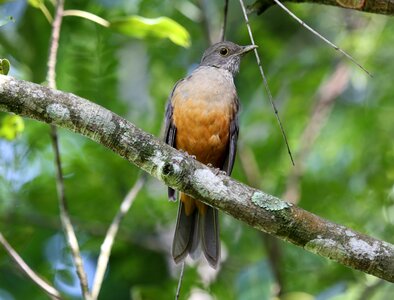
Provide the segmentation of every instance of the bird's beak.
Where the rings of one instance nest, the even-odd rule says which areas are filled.
[[[249,46],[244,46],[243,45],[242,50],[240,54],[243,55],[259,47],[256,45],[247,45]]]

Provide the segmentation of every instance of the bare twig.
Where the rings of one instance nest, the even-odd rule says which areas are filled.
[[[228,7],[228,0],[224,0],[225,4],[224,2],[223,19],[223,21],[220,33],[220,41],[224,41],[225,40],[226,32],[227,23]]]
[[[129,210],[135,198],[143,186],[146,180],[146,175],[144,174],[139,177],[139,178],[134,185],[130,190],[122,202],[120,206],[119,210],[108,229],[107,233],[105,237],[104,241],[101,246],[101,251],[98,259],[96,272],[92,288],[92,300],[97,299],[99,294],[107,267],[113,243],[118,231],[120,223]]]
[[[272,0],[279,6],[287,13],[299,23],[308,30],[317,36],[322,40],[333,48],[341,53],[345,56],[371,77],[372,77],[372,74],[367,70],[359,63],[349,54],[337,46],[308,25],[303,21],[299,18],[285,6],[278,0]]]
[[[59,199],[59,208],[61,221],[68,245],[69,245],[76,269],[76,271],[80,281],[81,289],[85,299],[90,299],[90,294],[89,296],[87,277],[84,269],[77,238],[68,212],[67,201],[65,195],[64,188],[64,184],[62,170],[61,165],[60,154],[58,144],[57,131],[55,126],[51,125],[51,139],[53,148],[55,155],[56,175],[56,179],[57,191]]]
[[[59,291],[55,288],[49,284],[33,271],[12,247],[7,241],[4,236],[0,232],[0,245],[1,243],[8,254],[20,268],[23,272],[27,276],[38,286],[45,292],[48,294],[51,299],[62,299]]]
[[[286,134],[279,116],[278,111],[274,102],[273,99],[271,92],[269,88],[267,80],[263,70],[262,65],[257,49],[254,49],[254,51],[259,69],[263,80],[264,85],[268,95],[269,100],[274,112],[279,126],[285,143],[288,151],[289,156],[293,165],[295,165]],[[249,22],[248,16],[246,10],[243,0],[239,0],[243,13],[248,31],[252,44],[253,45],[255,45],[255,43]]]
[[[62,224],[66,237],[66,239],[71,250],[76,269],[80,282],[82,293],[85,299],[90,299],[88,287],[87,277],[83,267],[83,262],[80,253],[78,242],[69,216],[65,194],[64,184],[62,171],[60,153],[56,126],[51,125],[51,140],[54,152],[56,171],[56,181],[59,204],[60,216]],[[64,0],[58,0],[56,6],[55,18],[52,24],[52,31],[49,55],[47,66],[48,65],[47,81],[50,88],[56,89],[56,67],[57,55],[59,44],[60,31],[61,27],[64,8]]]
[[[62,22],[62,18],[64,9],[64,0],[57,0],[56,10],[55,15],[54,21],[52,23],[52,31],[51,38],[49,55],[47,65],[48,69],[47,74],[47,79],[49,87],[56,89],[56,70],[57,54],[59,45],[60,31]]]
[[[181,271],[179,277],[178,284],[175,296],[175,300],[178,300],[179,298],[182,285],[182,282],[184,274],[185,263],[183,260],[181,267]]]

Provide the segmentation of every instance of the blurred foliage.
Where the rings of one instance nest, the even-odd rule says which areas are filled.
[[[4,117],[0,116],[0,138],[3,138],[7,140],[12,140],[16,138],[19,134],[23,132],[24,128],[24,123],[23,119],[19,116],[15,115],[11,114],[13,115],[5,115]],[[10,62],[6,59],[0,59],[0,74],[2,75],[6,75],[9,73],[10,67]]]
[[[0,138],[4,138],[8,140],[12,140],[16,138],[19,134],[23,132],[24,128],[24,123],[23,119],[19,116],[15,115],[7,115],[2,118],[0,125]]]
[[[300,149],[300,135],[308,123],[320,86],[333,72],[339,61],[347,63],[352,74],[346,92],[339,96],[328,119],[305,161],[305,171],[301,179],[301,207],[330,220],[392,243],[394,234],[394,101],[394,64],[392,46],[394,42],[394,19],[383,16],[359,13],[326,6],[302,4],[288,6],[304,20],[350,53],[375,75],[371,78],[293,21],[277,7],[271,8],[261,16],[249,16],[270,85],[294,153]],[[109,20],[135,15],[151,18],[168,17],[180,24],[191,34],[192,46],[186,50],[165,39],[136,39],[113,32],[88,20],[66,17],[63,21],[57,67],[57,85],[59,89],[87,98],[125,117],[145,130],[159,136],[166,100],[175,82],[195,67],[208,43],[206,32],[208,26],[214,39],[219,35],[222,7],[222,1],[186,1],[66,0],[66,8],[83,10]],[[218,273],[203,264],[188,262],[182,290],[182,299],[249,299],[271,299],[278,289],[277,279],[270,267],[275,259],[279,265],[283,299],[389,299],[394,293],[392,285],[312,254],[281,240],[276,255],[268,259],[266,241],[261,234],[226,215],[221,214],[221,229],[223,260]],[[14,140],[0,139],[0,230],[30,266],[72,299],[79,299],[79,288],[59,224],[53,160],[48,125],[25,119],[25,130]],[[156,180],[150,179],[138,197],[124,221],[114,247],[100,299],[174,299],[180,266],[174,266],[169,255],[177,207],[166,200],[166,188]],[[138,176],[139,170],[101,146],[73,133],[60,129],[60,142],[67,196],[90,280],[106,229],[116,212],[121,201]],[[251,162],[258,171],[257,186],[268,192],[280,196],[284,193],[287,177],[292,167],[261,82],[254,58],[252,54],[244,59],[236,82],[242,105],[239,149],[248,149],[254,158]],[[0,27],[0,55],[12,63],[11,76],[39,83],[45,82],[51,25],[41,11],[18,0],[0,5],[0,21],[10,16],[16,20]],[[0,250],[0,299],[44,299],[43,293],[19,272],[4,251]],[[250,43],[237,1],[230,1],[227,38],[240,44]],[[233,174],[234,178],[250,184],[238,157]],[[39,1],[53,15],[53,1]],[[2,120],[16,117],[1,113]]]
[[[5,75],[7,75],[9,71],[10,67],[10,64],[8,60],[6,59],[0,59],[0,74]]]

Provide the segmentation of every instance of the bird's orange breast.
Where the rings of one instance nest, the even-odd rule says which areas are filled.
[[[221,74],[216,74],[217,70],[202,70],[202,72],[195,72],[186,80],[180,83],[174,91],[172,98],[173,112],[173,121],[177,130],[175,143],[176,149],[181,149],[196,157],[198,161],[207,164],[209,163],[216,167],[222,167],[227,154],[227,149],[229,140],[230,124],[236,113],[237,105],[237,97],[232,79],[225,77]]]

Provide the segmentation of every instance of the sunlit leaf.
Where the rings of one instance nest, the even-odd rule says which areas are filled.
[[[41,0],[28,0],[28,4],[36,8],[40,8],[41,5],[43,5],[43,1]]]
[[[6,59],[0,59],[0,74],[5,75],[7,75],[9,71],[10,67],[10,62]]]
[[[111,28],[116,31],[126,35],[142,39],[150,37],[161,38],[168,38],[174,43],[181,46],[186,48],[190,46],[190,36],[187,30],[183,26],[171,19],[167,17],[162,17],[151,19],[138,16],[130,16],[121,19],[115,20],[111,22],[110,27]]]
[[[12,140],[16,138],[19,134],[23,132],[24,128],[25,128],[23,119],[19,116],[15,115],[6,115],[2,120],[0,127],[0,138],[4,138],[8,140]]]

